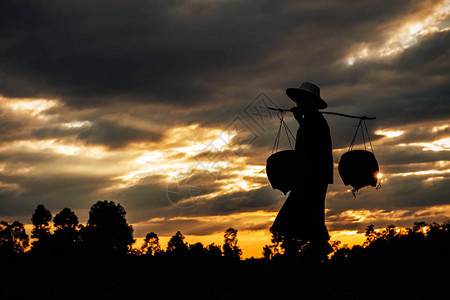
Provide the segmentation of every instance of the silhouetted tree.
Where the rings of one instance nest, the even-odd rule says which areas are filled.
[[[53,220],[56,228],[56,231],[71,231],[75,230],[78,224],[78,218],[73,211],[72,212],[70,208],[64,208],[60,213],[56,214]]]
[[[205,252],[207,259],[211,260],[216,261],[222,258],[222,251],[220,245],[216,245],[215,243],[212,243],[206,247],[206,251]]]
[[[436,257],[447,257],[447,261],[450,257],[450,221],[447,221],[442,224],[433,223],[429,226],[429,230],[427,232],[427,238],[430,242],[429,244],[430,248],[434,249]]]
[[[265,245],[267,246],[266,250],[268,255],[268,249],[270,249],[272,253],[272,258],[277,256],[281,256],[281,253],[285,258],[292,259],[296,258],[300,255],[300,251],[304,250],[307,247],[308,243],[304,241],[291,237],[280,234],[281,233],[271,231],[272,236],[271,241],[271,245]]]
[[[416,233],[421,232],[423,232],[424,228],[428,227],[427,226],[427,223],[422,221],[423,222],[414,222],[413,226],[412,231]]]
[[[56,214],[53,220],[56,229],[54,233],[53,238],[54,247],[60,252],[65,252],[74,250],[75,243],[79,242],[79,234],[77,230],[78,224],[78,218],[73,211],[68,208],[64,208],[60,213]]]
[[[197,243],[189,245],[189,257],[192,259],[197,260],[204,259],[206,250],[203,245],[202,243],[198,242]]]
[[[15,254],[22,254],[29,244],[29,238],[26,232],[22,223],[16,221],[11,224],[5,221],[0,221],[0,256]]]
[[[374,229],[374,225],[372,224],[367,226],[365,234],[366,238],[366,239],[363,245],[366,246],[368,245],[375,240],[378,236]]]
[[[268,260],[272,259],[273,255],[273,253],[272,249],[269,245],[265,245],[263,248],[263,253],[262,251],[263,257],[264,259]]]
[[[33,247],[33,252],[39,252],[40,254],[49,253],[49,250],[51,250],[51,242],[50,238],[51,238],[50,226],[49,222],[50,222],[52,218],[52,213],[43,206],[45,205],[40,204],[36,208],[31,220],[32,220],[33,228],[31,232],[32,233],[31,237],[38,239],[32,243]]]
[[[45,208],[43,204],[39,204],[35,210],[35,212],[32,216],[32,222],[33,226],[32,233],[32,238],[36,238],[40,240],[46,239],[47,238],[51,235],[49,222],[51,221],[52,217],[50,211]]]
[[[151,232],[147,234],[143,244],[141,247],[141,250],[142,254],[152,255],[153,256],[158,254],[161,252],[161,248],[159,243],[159,239],[156,233],[152,232]]]
[[[242,256],[242,251],[237,244],[238,241],[237,236],[237,232],[239,231],[233,228],[230,228],[225,231],[224,238],[223,250],[224,256],[227,259],[236,260],[240,260],[241,254]]]
[[[352,249],[349,248],[347,244],[340,246],[339,247],[340,241],[336,241],[339,243],[335,243],[333,247],[334,251],[334,253],[332,257],[333,261],[343,261],[349,258],[351,254]]]
[[[131,225],[128,225],[125,217],[126,213],[125,209],[119,204],[116,205],[113,201],[108,201],[99,201],[92,206],[89,213],[89,219],[86,227],[81,230],[82,239],[85,245],[92,249],[105,253],[105,254],[110,253],[125,254],[134,242],[133,235],[133,229]]]
[[[279,233],[270,231],[272,236],[271,239],[271,244],[269,245],[265,245],[263,248],[263,256],[265,257],[270,256],[270,260],[271,259],[276,255],[281,255],[280,252],[280,246],[283,240],[281,235]]]
[[[434,263],[443,261],[447,261],[450,256],[450,227],[448,222],[441,225],[434,223],[428,226],[425,222],[415,222],[413,227],[404,229],[398,228],[393,225],[389,225],[384,229],[375,230],[373,225],[369,225],[366,230],[366,240],[362,246],[354,245],[351,250],[345,246],[337,250],[332,259],[335,260],[360,261],[376,261],[393,263],[403,261],[408,261],[408,262],[421,260],[423,261],[430,260]]]
[[[186,255],[188,251],[188,247],[187,243],[184,242],[185,237],[184,236],[179,230],[175,235],[172,236],[168,243],[167,252],[172,255],[178,257],[184,256]]]

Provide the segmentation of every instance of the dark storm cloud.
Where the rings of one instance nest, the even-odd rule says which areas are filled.
[[[23,118],[23,116],[17,116],[12,114],[7,110],[0,108],[0,144],[22,138],[27,135],[24,129],[28,126],[28,120]]]
[[[131,210],[148,209],[154,209],[167,207],[171,205],[167,197],[167,186],[164,182],[164,177],[155,175],[144,178],[139,183],[121,191],[114,197],[117,201],[124,204],[127,208]],[[149,215],[143,218],[148,219]]]
[[[23,126],[20,122],[15,121],[6,119],[0,116],[0,137],[1,141],[12,139],[22,130]]]
[[[447,137],[450,135],[450,124],[447,124],[447,120],[442,120],[441,123],[438,120],[437,123],[427,124],[415,124],[412,126],[401,126],[394,128],[405,132],[401,135],[391,139],[387,141],[383,141],[383,146],[391,146],[400,144],[415,143],[429,143],[434,142]]]
[[[404,92],[398,94],[389,99],[372,104],[370,110],[374,111],[381,119],[378,123],[380,125],[393,126],[413,124],[417,122],[432,121],[440,120],[447,121],[450,114],[450,109],[448,103],[450,95],[449,87],[446,85],[433,86],[424,88],[420,91],[406,92],[406,87]],[[428,80],[425,76],[422,80]]]
[[[141,222],[153,218],[162,217],[166,218],[179,217],[192,217],[225,215],[243,212],[261,210],[271,211],[278,210],[284,197],[281,192],[273,190],[268,186],[247,192],[244,191],[234,192],[206,199],[201,197],[209,196],[212,193],[223,191],[221,183],[208,175],[193,174],[191,181],[184,183],[181,181],[177,183],[166,182],[164,176],[150,176],[142,180],[137,184],[121,191],[112,197],[113,200],[122,204],[127,209],[130,222]],[[200,193],[198,197],[192,195],[185,189],[194,185],[200,189]],[[219,180],[224,180],[225,176],[221,176]],[[177,195],[183,199],[178,199]]]
[[[58,1],[42,6],[34,2],[9,2],[3,2],[2,13],[3,27],[1,38],[3,45],[1,55],[5,63],[3,71],[8,76],[1,86],[2,93],[8,96],[35,96],[60,97],[74,105],[93,105],[126,95],[132,98],[143,98],[147,101],[166,101],[180,103],[198,101],[210,92],[211,83],[205,79],[223,68],[232,66],[243,61],[251,55],[258,57],[270,48],[258,49],[264,42],[264,30],[257,30],[258,24],[253,18],[244,18],[245,12],[239,9],[249,10],[252,6],[246,5],[229,6],[222,10],[214,5],[190,5],[185,2],[154,1],[150,2],[134,1],[120,1],[96,6],[89,2]]]
[[[141,222],[156,217],[163,217],[168,218],[176,216],[195,215],[209,215],[208,211],[201,208],[199,214],[193,213],[198,210],[198,204],[196,196],[191,194],[189,189],[193,187],[200,190],[200,196],[206,196],[212,193],[220,190],[220,184],[216,182],[214,177],[208,171],[195,171],[186,178],[180,179],[173,179],[168,182],[166,176],[158,175],[154,175],[143,178],[137,183],[120,191],[112,196],[114,200],[123,204],[126,209],[131,213],[129,214],[131,222]]]
[[[433,35],[412,46],[396,57],[377,61],[362,61],[340,72],[340,74],[333,79],[349,85],[348,92],[339,97],[332,103],[339,109],[360,114],[377,116],[376,126],[391,126],[413,124],[413,123],[448,119],[450,109],[447,103],[450,96],[450,90],[448,84],[450,77],[448,72],[450,57],[450,51],[447,46],[450,42],[450,32],[447,31]]]
[[[276,1],[235,1],[195,3],[187,1],[118,1],[96,4],[91,1],[54,1],[45,5],[32,1],[2,1],[1,11],[2,27],[0,33],[3,80],[0,84],[0,92],[7,96],[60,98],[74,106],[97,105],[120,99],[125,99],[186,104],[206,100],[213,96],[223,95],[224,84],[230,84],[247,76],[243,82],[252,83],[251,77],[257,76],[268,84],[274,73],[280,70],[279,66],[286,68],[287,77],[293,71],[297,73],[296,78],[286,79],[296,84],[300,73],[325,84],[334,80],[330,78],[323,78],[323,69],[338,59],[355,40],[360,40],[369,33],[371,39],[381,38],[382,34],[375,34],[382,24],[410,10],[416,6],[400,1],[382,3],[371,1],[333,5],[323,2],[312,4],[295,1],[283,4]],[[270,61],[289,47],[293,56],[283,58],[276,66]],[[288,62],[298,66],[289,67]]]
[[[420,175],[400,176],[390,177],[388,181],[383,184],[381,190],[375,191],[369,187],[364,188],[358,193],[355,199],[349,191],[345,191],[350,187],[338,186],[334,186],[329,189],[339,193],[327,200],[327,207],[332,211],[326,214],[329,216],[336,215],[348,210],[358,210],[365,209],[373,211],[382,210],[387,210],[391,211],[398,210],[409,210],[414,211],[434,206],[449,205],[450,201],[448,190],[446,186],[449,182],[449,176],[444,174],[443,178],[432,181],[426,181],[431,175]]]
[[[199,215],[219,215],[242,212],[248,211],[265,210],[271,211],[278,210],[284,197],[278,190],[274,190],[269,186],[264,186],[264,187],[246,192],[244,191],[234,192],[220,196],[214,198],[206,201],[198,202],[197,205],[192,208],[190,214]]]
[[[84,129],[80,128],[69,128],[57,125],[51,125],[53,126],[48,126],[37,128],[33,128],[31,131],[31,135],[36,138],[40,139],[55,138],[60,138],[77,135],[78,134]]]
[[[98,192],[99,188],[114,184],[114,181],[101,176],[87,175],[78,175],[60,174],[56,176],[42,174],[37,176],[4,175],[0,175],[0,181],[4,183],[10,183],[14,185],[10,188],[0,188],[0,210],[3,216],[31,216],[34,210],[38,204],[43,204],[53,212],[59,211],[65,207],[69,207],[73,209],[84,209],[89,207],[101,197]]]
[[[159,133],[141,130],[127,126],[121,126],[113,122],[100,120],[88,128],[81,131],[78,136],[78,139],[86,141],[87,144],[94,144],[105,145],[111,148],[119,148],[126,145],[131,142],[151,141],[154,142],[160,140],[163,136]]]
[[[450,151],[421,151],[420,147],[401,147],[393,145],[389,147],[383,147],[380,152],[379,158],[380,164],[389,166],[390,165],[407,165],[413,163],[417,164],[420,163],[432,162],[443,161],[450,161]],[[408,165],[407,168],[411,168]]]
[[[103,145],[113,149],[123,147],[133,142],[158,142],[162,137],[161,133],[134,128],[130,126],[122,126],[113,121],[97,120],[88,125],[72,128],[59,125],[54,125],[31,129],[31,135],[36,138],[41,139],[48,139],[61,138],[75,136],[80,140],[84,141],[88,144],[97,145]]]
[[[364,233],[365,228],[372,223],[376,227],[385,227],[391,223],[397,226],[410,227],[415,221],[424,221],[428,223],[437,222],[444,222],[448,220],[449,193],[446,187],[449,183],[450,178],[447,174],[436,180],[429,181],[425,181],[429,177],[425,175],[413,175],[405,177],[394,177],[389,179],[378,192],[372,191],[371,188],[365,188],[359,192],[356,198],[353,198],[350,192],[345,190],[343,187],[335,186],[331,188],[334,191],[340,190],[340,192],[327,201],[327,208],[331,210],[327,212],[326,217],[327,226],[331,230],[358,230],[359,233]]]

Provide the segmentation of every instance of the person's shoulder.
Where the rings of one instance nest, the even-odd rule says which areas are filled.
[[[311,122],[310,124],[314,126],[318,129],[321,128],[330,130],[327,122],[325,118],[321,112],[319,111],[316,113],[312,114]]]
[[[318,112],[314,112],[308,115],[307,118],[306,117],[304,118],[310,120],[312,122],[326,122],[326,120],[323,115],[320,111],[316,111]]]

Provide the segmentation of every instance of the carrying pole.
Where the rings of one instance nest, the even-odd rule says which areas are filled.
[[[358,116],[356,116],[345,114],[334,112],[330,112],[320,111],[320,113],[324,114],[328,114],[341,116],[350,118],[354,118],[362,120],[372,120],[376,119],[376,117]],[[278,108],[266,107],[268,109],[277,111],[282,112],[291,112],[291,110],[283,109]]]

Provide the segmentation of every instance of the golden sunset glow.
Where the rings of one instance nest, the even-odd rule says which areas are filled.
[[[16,112],[21,113],[27,113],[31,114],[31,116],[39,118],[46,118],[38,115],[42,112],[48,109],[57,105],[57,100],[41,99],[22,99],[18,98],[14,99],[10,99],[0,96],[0,101],[2,101],[4,106],[11,109]]]
[[[388,138],[393,138],[398,137],[402,135],[403,135],[404,131],[400,130],[396,130],[388,131],[379,130],[374,133],[378,135],[383,135],[387,137]]]
[[[416,146],[423,147],[423,150],[426,151],[450,151],[450,138],[446,138],[439,140],[429,143],[412,143],[409,145],[413,146]]]
[[[287,130],[282,127],[279,144],[276,139],[282,117],[294,138],[300,125],[289,111],[281,112],[267,108],[289,109],[297,104],[286,95],[286,89],[308,81],[320,85],[320,95],[329,106],[322,111],[377,118],[365,120],[369,137],[358,134],[349,148],[359,119],[323,114],[329,126],[333,149],[334,183],[328,185],[325,207],[326,221],[332,240],[350,245],[363,244],[367,225],[380,230],[393,223],[400,231],[417,222],[444,222],[450,218],[450,158],[449,77],[450,0],[359,2],[332,4],[322,1],[306,4],[293,1],[275,3],[235,1],[141,1],[138,6],[122,1],[101,4],[75,1],[69,6],[57,1],[49,5],[10,1],[15,13],[5,13],[0,38],[2,42],[0,76],[0,220],[22,222],[30,236],[32,212],[41,203],[54,215],[64,208],[73,209],[82,225],[87,222],[91,205],[100,200],[114,201],[124,207],[128,224],[133,226],[136,249],[150,231],[158,234],[163,248],[178,230],[184,234],[188,243],[223,244],[224,231],[231,227],[236,228],[244,258],[261,257],[263,246],[271,243],[270,228],[288,196],[270,185],[266,172],[266,160],[273,152],[293,149],[286,138]],[[363,187],[356,193],[342,182],[338,168],[341,156],[351,149],[373,151],[381,172],[373,174],[381,185]],[[321,162],[308,161],[299,172]]]
[[[426,6],[422,11],[407,18],[400,24],[392,24],[392,28],[385,36],[384,42],[375,44],[363,43],[358,47],[359,49],[347,57],[347,64],[351,66],[360,60],[374,60],[397,55],[402,53],[407,49],[416,45],[422,39],[433,34],[445,32],[450,30],[450,26],[446,21],[450,14],[450,0],[444,0],[439,4],[431,8]],[[424,1],[422,5],[428,5]]]
[[[229,196],[231,202],[235,193],[246,193],[268,187],[264,158],[260,160],[260,164],[249,164],[247,156],[235,156],[233,152],[247,146],[233,143],[240,135],[235,131],[224,131],[217,127],[211,127],[195,124],[170,128],[157,143],[132,143],[125,148],[109,149],[100,145],[85,144],[80,139],[69,137],[34,140],[20,139],[0,145],[0,153],[26,153],[31,156],[41,152],[53,156],[56,164],[43,167],[38,163],[28,165],[0,164],[0,169],[3,173],[23,176],[33,174],[41,174],[47,176],[54,174],[91,174],[111,177],[114,183],[97,190],[112,196],[140,185],[149,177],[161,176],[153,183],[165,190],[172,184],[187,184],[187,187],[199,189],[193,202],[189,199],[193,194],[185,194],[186,199],[176,205],[205,205],[217,198]],[[221,245],[223,238],[223,231],[201,235],[189,234],[195,230],[208,231],[208,224],[214,224],[214,228],[240,227],[240,242],[244,250],[244,257],[260,257],[263,245],[270,244],[270,234],[267,230],[275,219],[280,203],[275,210],[237,213],[219,216],[177,217],[156,217],[143,221],[134,222],[133,225],[139,235],[135,247],[139,247],[145,232],[151,230],[157,231],[164,224],[198,223],[198,227],[191,227],[186,236],[188,242],[216,243]],[[45,126],[67,130],[83,131],[92,128],[94,122],[81,118],[75,120],[65,119],[57,114],[47,115],[47,109],[61,105],[55,100],[30,100],[10,99],[3,97],[0,106],[14,114],[31,113],[28,121]],[[380,218],[393,222],[400,220],[407,210],[399,210],[388,212],[381,210],[358,210],[348,209],[337,215],[331,209],[327,209],[327,221],[331,228],[336,224],[344,222],[351,224],[368,224]],[[439,161],[435,166],[439,168],[389,173],[389,177],[430,176],[424,181],[430,183],[445,179],[450,172],[448,161]],[[449,137],[443,137],[433,142],[413,143],[400,143],[401,148],[411,147],[434,152],[447,151],[449,147]],[[360,244],[364,241],[364,234],[357,230],[331,230],[332,240],[339,240],[343,243],[351,245]],[[375,131],[375,134],[385,137],[386,141],[404,136],[415,129],[386,129]],[[21,190],[21,185],[1,180],[0,186],[6,190],[17,191]],[[432,125],[423,128],[436,134],[447,130],[449,125]],[[328,194],[328,201],[341,196],[340,190],[331,190]],[[162,245],[166,244],[172,233],[160,233]],[[445,216],[450,213],[448,207],[442,211],[434,210],[433,215]],[[179,210],[167,199],[168,209]],[[216,189],[204,194],[205,189],[213,185]],[[345,149],[336,149],[335,155],[339,156]],[[374,143],[375,147],[382,145],[384,139]],[[385,178],[380,171],[376,178]],[[64,170],[59,167],[60,163],[64,163]],[[171,197],[169,193],[163,197]]]
[[[160,294],[169,299],[292,299],[359,299],[363,298],[436,299],[447,293],[444,276],[437,276],[439,269],[448,269],[450,224],[450,0],[352,1],[242,1],[214,0],[129,1],[47,0],[43,1],[0,1],[0,255],[2,273],[0,299],[73,298],[124,299],[147,299]]]

